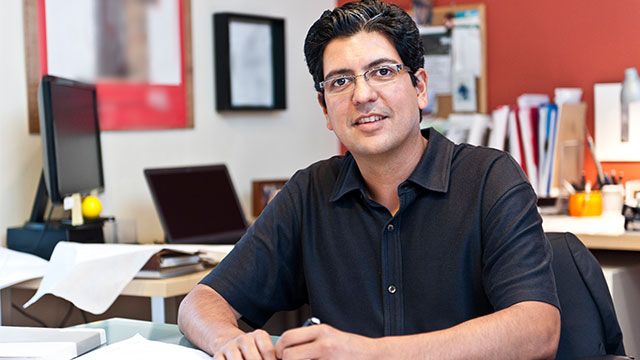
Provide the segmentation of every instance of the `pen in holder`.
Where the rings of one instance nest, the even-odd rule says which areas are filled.
[[[602,192],[595,190],[597,191],[582,191],[571,194],[569,198],[568,211],[570,216],[582,217],[583,216],[600,216],[602,213]]]

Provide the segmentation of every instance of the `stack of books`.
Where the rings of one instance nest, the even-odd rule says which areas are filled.
[[[158,279],[172,277],[197,272],[205,269],[198,252],[189,252],[170,249],[163,249],[153,255],[136,275],[136,278]]]

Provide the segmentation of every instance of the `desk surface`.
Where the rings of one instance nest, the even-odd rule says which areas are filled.
[[[603,235],[597,235],[575,234],[589,249],[598,250],[612,250],[635,251],[640,251],[640,232],[626,232],[622,235],[617,236]]]
[[[134,278],[124,289],[121,294],[122,295],[148,297],[160,297],[164,298],[183,295],[187,294],[200,280],[209,273],[211,269],[207,269],[202,271],[170,278],[158,279],[140,279]],[[37,290],[42,279],[34,279],[14,285],[13,288],[24,289],[30,289]]]
[[[159,324],[138,320],[119,318],[114,318],[75,326],[83,328],[100,328],[105,330],[107,339],[107,344],[112,344],[119,341],[125,340],[137,334],[139,334],[149,340],[159,341],[174,344],[195,348],[181,333],[177,325],[171,324]]]
[[[137,334],[139,334],[149,340],[160,341],[166,343],[176,344],[192,348],[197,348],[186,339],[179,329],[177,325],[171,324],[159,324],[145,321],[120,318],[113,318],[75,326],[82,328],[100,328],[105,330],[107,339],[107,345],[120,341],[125,340]],[[275,344],[279,338],[278,336],[271,336],[271,340]]]
[[[543,215],[543,229],[547,232],[573,232],[589,249],[598,250],[609,250],[640,251],[640,232],[624,231],[624,218],[620,216],[584,217],[572,217],[565,215]]]

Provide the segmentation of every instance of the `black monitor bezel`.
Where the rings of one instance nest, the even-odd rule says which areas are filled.
[[[93,191],[104,192],[104,174],[101,145],[100,128],[97,105],[97,95],[95,85],[90,84],[70,79],[49,75],[43,75],[38,92],[39,118],[43,149],[43,168],[46,186],[49,197],[52,203],[58,204],[62,203],[65,197],[73,194],[65,194],[60,192],[59,185],[59,170],[57,166],[56,149],[56,137],[54,127],[54,120],[52,108],[51,90],[53,86],[68,86],[88,90],[92,92],[93,98],[94,119],[96,132],[97,156],[99,175],[99,185],[90,189],[79,189],[78,193],[82,195],[86,195]]]
[[[194,244],[235,244],[246,231],[248,227],[248,223],[232,180],[227,167],[225,164],[215,164],[213,165],[204,165],[161,168],[149,168],[143,170],[145,178],[150,190],[153,202],[165,235],[165,241],[168,243]],[[243,225],[243,229],[232,230],[214,235],[209,234],[205,235],[194,236],[177,239],[173,238],[169,229],[158,199],[156,190],[151,179],[153,176],[164,175],[199,172],[207,172],[210,171],[222,171],[230,185],[233,197],[236,206],[239,211]]]

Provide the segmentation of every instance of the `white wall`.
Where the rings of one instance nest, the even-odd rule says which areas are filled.
[[[250,211],[250,188],[252,179],[288,177],[296,170],[318,160],[335,154],[339,148],[334,135],[325,128],[322,114],[316,102],[311,78],[304,63],[303,48],[304,38],[309,27],[324,10],[335,5],[335,0],[300,1],[296,0],[237,0],[230,2],[215,0],[192,0],[192,23],[194,98],[194,129],[162,131],[113,132],[103,133],[103,154],[106,188],[101,197],[104,207],[103,213],[125,220],[135,219],[139,239],[144,242],[162,238],[162,230],[141,171],[147,167],[176,166],[222,162],[227,164],[246,212]],[[213,60],[212,13],[224,11],[263,15],[285,18],[287,82],[287,110],[272,112],[246,112],[234,114],[220,114],[215,111],[215,98]],[[27,135],[26,105],[22,27],[22,0],[2,0],[0,4],[0,93],[0,170],[0,239],[4,241],[6,227],[22,223],[28,215],[41,165],[40,137]]]
[[[22,0],[17,0],[0,1],[0,185],[0,239],[3,244],[6,236],[6,227],[19,224],[25,221],[29,213],[41,167],[40,137],[28,135],[27,122],[26,88],[22,26]]]

